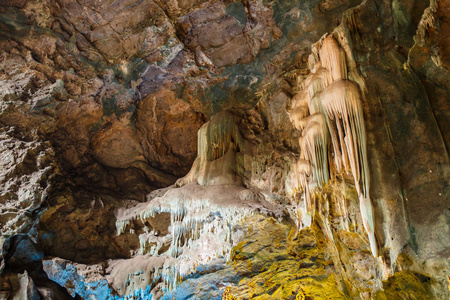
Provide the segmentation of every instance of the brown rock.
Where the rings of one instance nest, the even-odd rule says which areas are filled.
[[[145,97],[139,107],[136,118],[136,126],[141,134],[141,139],[145,158],[150,162],[150,165],[165,172],[179,176],[185,174],[193,161],[195,157],[197,149],[196,135],[198,130],[204,121],[202,117],[192,109],[190,105],[183,101],[176,98],[173,92],[166,90],[160,90],[156,94]]]
[[[116,118],[107,123],[92,137],[91,144],[94,158],[103,165],[115,168],[127,168],[137,161],[145,161],[139,143],[134,137],[136,136],[135,129],[130,122],[130,118],[128,114],[125,114],[118,119]]]

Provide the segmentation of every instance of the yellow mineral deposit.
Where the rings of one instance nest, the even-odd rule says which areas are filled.
[[[449,292],[450,290],[450,276],[448,275],[447,274],[448,286]]]
[[[305,300],[306,298],[305,294],[302,288],[299,288],[298,292],[295,299],[298,300]]]
[[[227,286],[222,296],[222,300],[238,300],[239,298],[232,295],[231,291],[231,287],[229,286]]]

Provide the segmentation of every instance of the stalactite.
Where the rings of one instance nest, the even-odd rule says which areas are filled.
[[[316,113],[316,114],[309,116],[307,120],[307,124],[303,130],[302,136],[300,140],[300,145],[302,150],[300,157],[303,159],[310,161],[313,167],[313,177],[316,181],[318,186],[321,187],[328,182],[328,171],[327,154],[328,138],[327,127],[324,115],[320,113]]]
[[[225,111],[218,114],[210,121],[201,127],[198,133],[198,157],[203,160],[213,161],[225,155],[232,144],[234,144],[238,149],[243,147],[243,141],[236,123],[234,115],[229,112]]]
[[[308,213],[311,211],[311,203],[309,186],[308,181],[309,176],[311,176],[311,163],[307,160],[303,159],[299,159],[294,166],[294,172],[296,176],[298,186],[302,187],[303,196],[305,201],[304,202],[304,211]],[[294,203],[297,208],[297,227],[299,227],[301,216],[300,207],[300,203]]]
[[[227,111],[223,111],[214,116],[211,120],[203,125],[198,132],[198,152],[197,157],[189,173],[184,177],[179,179],[175,184],[179,187],[192,182],[196,182],[201,185],[239,184],[239,173],[241,169],[242,159],[237,158],[236,153],[243,151],[244,147],[244,140],[241,135],[234,115]]]
[[[345,53],[344,52],[335,39],[331,36],[327,36],[323,41],[322,46],[320,50],[320,55],[322,66],[328,70],[331,75],[333,82],[341,79],[347,79],[347,69],[345,57]]]
[[[310,163],[312,170],[311,176],[307,176],[298,165],[295,169],[298,173],[299,183],[304,192],[305,202],[310,205],[311,194],[315,189],[324,187],[327,183],[330,176],[329,164],[328,160],[332,155],[328,155],[329,147],[332,145],[334,169],[338,173],[351,171],[360,200],[360,208],[364,226],[369,238],[373,255],[377,256],[377,248],[374,233],[374,226],[372,205],[369,194],[370,181],[369,174],[364,123],[360,91],[357,85],[348,80],[346,56],[344,51],[336,40],[331,36],[323,36],[312,48],[312,52],[308,61],[311,74],[298,86],[301,90],[293,99],[290,117],[295,127],[303,133],[299,141],[301,150],[300,155],[301,165],[306,165],[306,161]],[[304,109],[307,104],[308,110]]]
[[[342,152],[347,151],[345,152],[350,162],[351,171],[357,183],[357,189],[366,197],[368,196],[369,174],[367,163],[367,159],[365,134],[365,130],[359,88],[350,81],[344,80],[339,80],[330,85],[322,94],[322,104],[326,112],[329,119],[335,120],[337,129],[340,133],[340,142]]]
[[[289,114],[290,114],[290,118],[295,128],[299,130],[304,130],[302,129],[306,126],[306,122],[305,118],[309,115],[309,110],[307,106],[305,105],[299,105],[294,108]]]
[[[272,204],[266,204],[262,194],[250,191],[237,185],[233,187],[227,186],[206,187],[194,184],[177,189],[172,189],[162,196],[154,198],[146,203],[141,203],[129,209],[120,209],[116,211],[116,225],[119,235],[127,231],[127,226],[131,225],[133,221],[138,220],[144,221],[150,218],[154,218],[161,213],[170,213],[170,226],[168,226],[168,234],[159,236],[149,233],[140,234],[139,239],[141,247],[140,251],[148,261],[155,261],[154,266],[147,268],[148,272],[142,276],[146,278],[159,275],[163,280],[168,291],[175,288],[181,279],[194,272],[198,265],[205,264],[214,259],[219,258],[229,259],[232,248],[237,245],[240,233],[232,229],[254,216],[255,212],[259,215],[265,211],[279,217],[283,216],[283,207],[277,207]],[[144,254],[146,248],[150,243],[159,244],[159,248]],[[158,252],[163,244],[169,245],[163,254]],[[161,259],[165,264],[161,268]],[[151,253],[155,258],[149,257]]]

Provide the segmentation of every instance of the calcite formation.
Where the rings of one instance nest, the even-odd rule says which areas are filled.
[[[369,193],[370,185],[364,121],[360,88],[348,79],[345,53],[332,35],[324,36],[314,47],[308,61],[311,73],[307,78],[300,82],[300,92],[294,96],[290,117],[297,129],[302,130],[302,135],[299,141],[301,151],[299,160],[296,164],[294,176],[298,174],[299,187],[304,191],[305,209],[308,213],[315,205],[311,200],[312,189],[323,189],[330,177],[335,177],[345,172],[352,173],[360,201],[360,206],[363,223],[369,238],[373,255],[377,256],[378,251],[374,231],[373,209]],[[333,157],[333,167],[329,167],[329,158]],[[327,150],[332,147],[332,156]]]
[[[243,138],[236,123],[236,117],[229,112],[225,111],[218,114],[208,122],[201,127],[198,133],[198,154],[189,173],[184,177],[177,181],[177,186],[181,186],[192,182],[196,182],[201,185],[210,185],[237,184],[240,180],[239,174],[243,168],[243,156],[245,145]]]
[[[445,0],[333,0],[275,1],[193,0],[91,1],[7,0],[0,4],[0,299],[448,299],[450,216],[450,107],[450,7]]]

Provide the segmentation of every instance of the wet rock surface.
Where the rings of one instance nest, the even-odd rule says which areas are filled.
[[[301,1],[155,0],[133,1],[31,1],[9,0],[0,4],[0,297],[16,299],[50,299],[132,297],[222,299],[224,291],[242,299],[302,299],[340,298],[369,299],[447,299],[449,267],[450,97],[449,6],[444,0],[346,1],[331,0]],[[304,185],[298,184],[298,166],[307,149],[298,141],[306,136],[303,125],[291,121],[292,112],[304,114],[297,104],[301,90],[308,86],[320,96],[310,79],[319,74],[310,62],[311,53],[327,69],[320,49],[324,34],[333,37],[344,55],[349,81],[359,88],[361,108],[365,126],[372,219],[361,208],[358,178],[354,167],[340,172],[332,163],[339,153],[331,142],[325,149],[329,181],[320,188],[315,187],[316,174],[309,174],[312,207],[305,209]],[[201,201],[215,191],[222,196],[252,204],[256,216],[244,218],[245,226],[218,217],[229,209],[229,205],[206,212]],[[226,250],[193,266],[181,262],[210,235],[223,242],[219,246]],[[177,219],[186,212],[163,206],[166,195],[180,195],[202,217],[187,225],[187,219]],[[118,235],[119,212],[134,210],[136,218]],[[167,209],[148,216],[140,215],[147,203],[158,203]],[[231,229],[232,241],[207,226]],[[206,228],[204,238],[194,237],[194,225]],[[367,220],[373,220],[372,237],[368,233]],[[335,123],[342,115],[326,114]],[[351,148],[347,136],[340,145]],[[305,116],[315,115],[308,106]],[[238,209],[237,219],[245,214]]]

